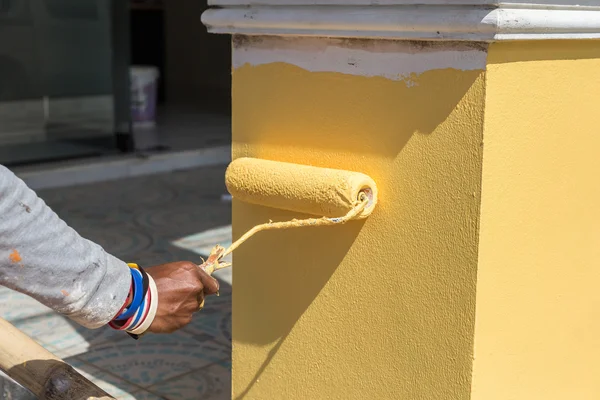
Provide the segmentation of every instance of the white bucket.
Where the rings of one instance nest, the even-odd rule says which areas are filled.
[[[158,68],[150,66],[133,66],[130,68],[131,90],[131,114],[134,127],[151,127],[155,126],[156,120],[157,92],[157,81],[160,75]]]

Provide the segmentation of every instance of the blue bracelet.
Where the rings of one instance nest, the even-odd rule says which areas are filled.
[[[138,309],[144,298],[143,287],[143,278],[141,272],[136,269],[130,269],[133,280],[134,287],[133,290],[134,293],[133,300],[129,307],[124,310],[122,314],[114,319],[118,321],[129,319]]]
[[[134,327],[138,324],[141,318],[145,312],[146,295],[140,305],[138,309],[139,311],[133,322],[131,326]]]

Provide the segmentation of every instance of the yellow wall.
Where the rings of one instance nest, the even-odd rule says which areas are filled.
[[[513,399],[600,399],[600,139],[600,42],[565,42],[495,44],[490,46],[487,73],[479,269],[472,398],[476,400]]]
[[[433,69],[410,77],[411,81],[350,75],[333,71],[311,72],[288,63],[270,63],[256,66],[244,65],[233,70],[233,157],[245,156],[361,171],[373,177],[379,186],[381,204],[369,220],[344,226],[260,234],[234,253],[233,346],[233,397],[248,399],[469,399],[471,382],[482,149],[484,86],[484,70]],[[233,236],[238,236],[250,227],[268,220],[285,220],[299,215],[233,201]]]

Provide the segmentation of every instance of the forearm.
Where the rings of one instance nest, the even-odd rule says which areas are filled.
[[[94,328],[104,325],[117,313],[127,297],[131,282],[129,269],[124,262],[108,254],[98,245],[81,237],[63,221],[17,177],[4,167],[0,166],[0,284],[29,295],[58,312],[89,328]]]

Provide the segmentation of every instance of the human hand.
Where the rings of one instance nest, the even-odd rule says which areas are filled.
[[[201,303],[203,304],[205,295],[210,295],[218,292],[219,284],[217,280],[213,278],[197,265],[191,262],[175,262],[144,269],[153,278],[157,286],[159,299],[157,313],[148,331],[155,333],[171,333],[182,328],[191,322],[194,313],[200,310]]]

